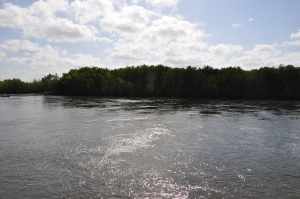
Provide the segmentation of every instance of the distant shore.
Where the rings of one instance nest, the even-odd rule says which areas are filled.
[[[10,94],[23,94],[27,93],[38,94],[47,94],[71,96],[121,97],[154,97],[204,99],[264,99],[287,100],[300,100],[300,68],[290,65],[273,68],[268,67],[247,71],[237,67],[231,67],[220,69],[215,69],[208,66],[201,68],[188,67],[186,68],[172,68],[160,65],[156,66],[144,66],[122,68],[113,70],[95,67],[86,67],[71,70],[61,76],[50,74],[37,81],[25,82],[19,79],[9,79],[0,81],[0,97],[9,97]]]

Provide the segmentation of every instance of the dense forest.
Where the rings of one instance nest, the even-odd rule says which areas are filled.
[[[147,66],[143,65],[138,67],[129,67],[111,70],[95,67],[86,67],[71,70],[60,77],[59,76],[50,74],[37,81],[29,82],[24,82],[18,79],[11,79],[0,81],[0,93],[14,94],[19,93],[38,93],[77,96],[95,96],[118,97],[161,97],[196,98],[233,99],[300,99],[300,68],[291,65],[274,68],[270,68],[266,67],[258,69],[247,71],[237,67],[232,67],[220,69],[215,69],[208,66],[201,68],[188,67],[186,68],[171,68],[160,65],[156,66]]]

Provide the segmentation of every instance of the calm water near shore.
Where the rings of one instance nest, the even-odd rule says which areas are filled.
[[[300,102],[277,101],[200,101],[153,99],[123,99],[75,98],[51,96],[18,96],[0,97],[0,198],[8,199],[21,198],[71,198],[77,199],[102,198],[106,199],[135,198],[162,198],[195,199],[201,198],[218,199],[224,198],[251,199],[255,198],[290,199],[300,198]]]

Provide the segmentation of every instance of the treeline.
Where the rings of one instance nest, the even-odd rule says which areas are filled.
[[[198,68],[191,67],[185,68],[173,68],[162,66],[145,66],[129,67],[112,70],[94,67],[91,68],[87,67],[71,70],[60,77],[50,74],[38,81],[28,83],[15,79],[0,81],[0,93],[43,93],[63,95],[82,96],[131,97],[161,97],[196,98],[233,99],[300,99],[300,68],[291,65],[274,68],[270,68],[266,67],[249,71],[245,71],[238,67],[232,67],[220,69],[215,69],[210,67]]]

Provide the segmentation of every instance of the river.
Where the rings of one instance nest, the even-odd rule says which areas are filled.
[[[300,198],[300,102],[290,101],[232,101],[204,100],[200,101],[168,99],[120,99],[98,98],[77,98],[53,96],[27,96],[17,95],[6,98],[0,98],[0,198],[9,199],[20,198],[25,199],[39,198],[110,199],[131,198],[194,199],[198,198],[219,199],[250,199],[257,198],[287,199]]]

